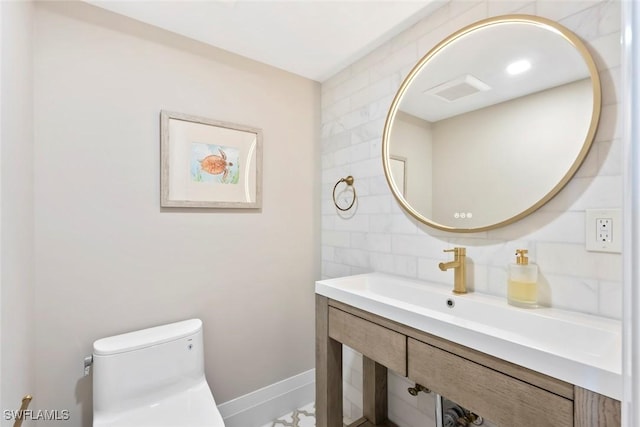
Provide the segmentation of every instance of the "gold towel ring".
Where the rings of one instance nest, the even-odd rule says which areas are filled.
[[[341,211],[347,211],[353,207],[357,198],[356,193],[355,187],[353,187],[354,180],[353,176],[349,176],[340,179],[335,185],[333,189],[333,200],[335,207]],[[348,207],[344,208],[339,206],[336,200],[336,190],[338,185],[343,182],[353,190],[353,198],[351,202]]]

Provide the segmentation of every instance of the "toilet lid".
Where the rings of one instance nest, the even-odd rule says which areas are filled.
[[[206,382],[204,382],[198,386],[143,406],[123,411],[107,413],[94,413],[93,427],[224,427],[224,422]]]

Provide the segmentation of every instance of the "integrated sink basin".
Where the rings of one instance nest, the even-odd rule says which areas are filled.
[[[472,293],[457,296],[444,286],[378,273],[366,274],[316,281],[316,293],[377,315],[559,379],[618,400],[622,399],[622,357],[621,322],[590,315],[550,308],[525,309],[509,306],[504,298]]]

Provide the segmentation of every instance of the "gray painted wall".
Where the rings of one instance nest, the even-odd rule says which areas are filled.
[[[296,76],[84,4],[72,3],[39,3],[36,8],[35,57],[35,174],[36,374],[39,407],[72,410],[71,426],[89,425],[91,418],[91,377],[82,378],[82,358],[91,353],[92,341],[105,336],[197,316],[204,321],[207,378],[218,404],[313,368],[314,283],[319,273],[319,155],[319,83]],[[263,207],[260,211],[171,209],[159,208],[159,110],[169,110],[263,128]]]
[[[1,187],[0,236],[0,335],[1,341],[0,361],[0,409],[5,410],[18,410],[24,395],[35,393],[34,359],[34,330],[33,307],[34,278],[33,261],[34,250],[33,173],[33,92],[32,88],[33,66],[32,38],[33,4],[29,2],[0,2],[1,27],[0,38],[1,65],[0,98],[1,103],[0,176]],[[0,424],[4,426],[13,426],[13,420],[6,420],[3,414]],[[32,425],[26,420],[22,426]]]

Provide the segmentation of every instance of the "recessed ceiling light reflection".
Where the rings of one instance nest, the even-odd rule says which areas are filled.
[[[507,66],[506,71],[511,75],[515,75],[520,74],[525,72],[531,68],[531,63],[527,60],[519,60],[512,63]]]

